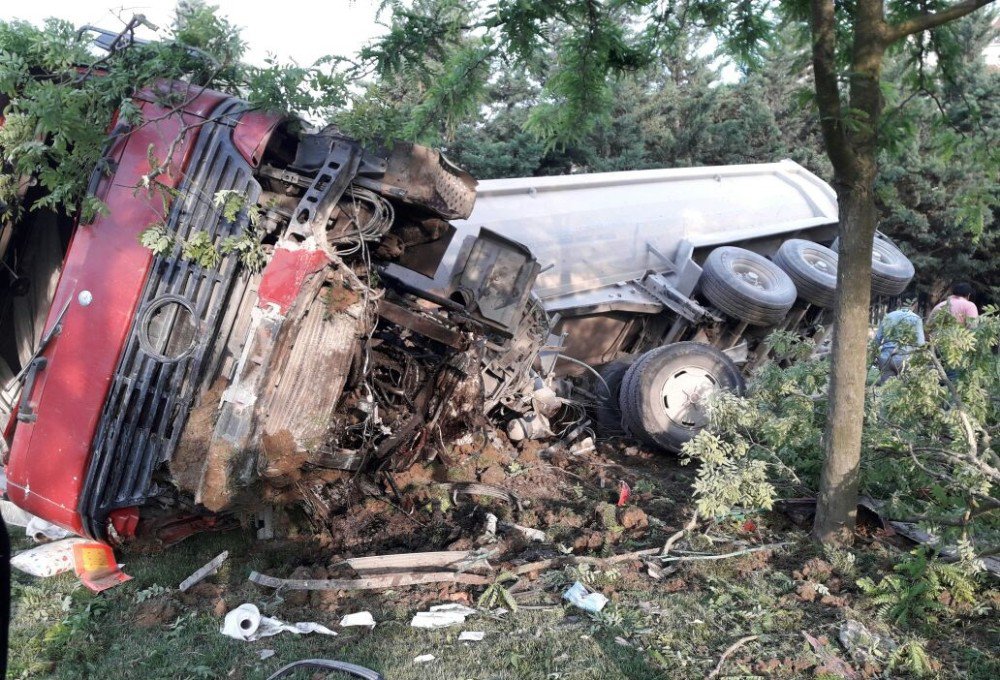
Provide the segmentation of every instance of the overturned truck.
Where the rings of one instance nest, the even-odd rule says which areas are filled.
[[[6,372],[4,458],[8,498],[30,512],[79,534],[109,541],[128,539],[144,528],[169,542],[232,515],[291,504],[304,505],[314,518],[332,510],[338,486],[357,475],[404,470],[418,460],[448,459],[450,441],[499,421],[515,439],[545,436],[566,405],[592,399],[591,416],[605,433],[623,432],[673,451],[704,425],[704,399],[715,389],[742,389],[741,369],[766,356],[763,335],[772,328],[818,327],[831,297],[837,254],[818,243],[833,239],[837,207],[829,187],[795,164],[488,181],[476,193],[476,181],[437,152],[414,144],[369,149],[333,130],[303,132],[290,120],[251,109],[239,99],[175,82],[137,96],[145,124],[115,126],[89,190],[109,208],[88,225],[32,205],[41,195],[30,177],[21,182],[21,206],[7,206],[0,245],[7,272],[0,370]],[[908,281],[905,256],[882,240],[876,253],[884,294],[897,294]],[[258,266],[233,244],[249,233],[262,243]],[[157,255],[143,244],[151,225],[166,242]],[[191,257],[193,242],[209,257]]]

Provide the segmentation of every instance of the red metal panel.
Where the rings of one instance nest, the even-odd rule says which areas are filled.
[[[138,508],[122,508],[115,510],[110,513],[109,519],[118,538],[125,539],[130,539],[135,537],[138,524],[140,518]]]
[[[244,159],[254,167],[258,166],[272,134],[284,117],[276,114],[260,111],[250,111],[241,117],[233,132],[233,143]]]
[[[270,303],[278,306],[282,314],[286,313],[297,296],[306,278],[329,264],[330,261],[322,250],[300,248],[294,249],[278,247],[263,271],[258,294],[258,306],[265,309]]]
[[[120,161],[114,177],[104,180],[99,192],[109,209],[108,215],[98,217],[92,225],[79,226],[70,245],[46,325],[50,328],[68,300],[62,331],[44,352],[49,364],[41,371],[30,396],[38,420],[17,423],[7,468],[8,494],[16,504],[34,514],[80,534],[83,530],[78,508],[94,436],[116,365],[127,338],[152,260],[151,252],[139,244],[138,235],[151,223],[163,219],[161,198],[134,189],[149,170],[146,150],[152,145],[154,155],[161,159],[184,125],[196,123],[224,99],[224,95],[200,89],[182,112],[149,102],[140,102],[147,123],[119,142],[114,152]],[[200,127],[192,126],[176,149],[170,171],[157,179],[176,188]],[[93,301],[85,307],[77,298],[82,291],[90,292]]]

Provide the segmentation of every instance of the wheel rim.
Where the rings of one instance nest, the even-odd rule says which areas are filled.
[[[738,262],[733,265],[732,269],[733,273],[748,285],[761,290],[769,290],[771,287],[768,277],[758,268],[748,263]]]
[[[706,369],[696,366],[685,366],[672,372],[665,382],[661,390],[661,399],[667,416],[674,422],[687,428],[701,428],[708,424],[707,403],[709,395],[720,388],[718,379]]]
[[[873,246],[872,257],[873,264],[889,264],[894,260],[887,248],[876,240]]]
[[[827,259],[820,254],[815,252],[803,252],[803,258],[806,263],[813,268],[827,275],[835,275],[836,270]]]

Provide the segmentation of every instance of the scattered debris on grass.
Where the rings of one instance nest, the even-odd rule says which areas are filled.
[[[25,534],[37,543],[44,543],[64,539],[73,536],[73,533],[38,517],[31,517],[25,528]]]
[[[374,628],[376,623],[371,613],[367,611],[363,611],[346,615],[340,621],[340,627],[354,627],[356,626]]]
[[[875,669],[883,667],[898,647],[897,643],[889,637],[871,631],[864,624],[852,619],[847,619],[840,627],[838,637],[841,644],[855,662],[864,667]]]
[[[269,680],[276,680],[289,674],[293,671],[300,668],[318,668],[342,673],[367,680],[385,680],[383,675],[368,668],[345,662],[322,659],[305,659],[285,665],[266,679]]]
[[[815,672],[818,677],[824,674],[849,680],[854,680],[859,677],[857,671],[844,661],[832,650],[828,639],[824,636],[817,638],[804,631],[800,632],[820,659],[820,663]]]
[[[313,622],[302,622],[291,624],[286,623],[278,619],[261,615],[256,605],[245,603],[234,609],[227,614],[220,630],[222,634],[234,639],[251,642],[262,638],[276,635],[282,632],[288,632],[296,634],[304,634],[317,633],[334,636],[336,632],[320,624]]]
[[[11,558],[11,564],[14,568],[36,577],[47,578],[74,569],[73,556],[73,546],[80,543],[87,543],[87,539],[76,537],[71,537],[25,550]]]
[[[725,663],[730,656],[741,647],[746,644],[759,638],[759,635],[749,635],[741,638],[734,643],[724,651],[720,658],[718,663],[707,677],[707,680],[717,677],[720,674]]]
[[[589,591],[586,586],[577,580],[572,586],[563,593],[563,598],[572,604],[591,613],[598,613],[604,608],[608,601],[607,597],[600,593]]]
[[[456,603],[431,606],[429,611],[416,613],[410,622],[410,626],[416,628],[434,629],[448,627],[464,623],[467,617],[476,613],[475,609]]]
[[[106,544],[92,541],[83,541],[72,546],[74,567],[75,573],[83,584],[94,592],[98,593],[131,580],[132,577],[122,571],[116,560],[113,549]]]
[[[197,570],[179,584],[179,590],[184,593],[190,588],[205,579],[217,573],[224,562],[229,558],[229,551],[224,551],[209,562]]]
[[[252,572],[249,578],[251,582],[268,587],[295,590],[367,590],[446,582],[473,585],[487,585],[490,580],[478,575],[455,572],[438,572],[393,574],[354,579],[283,579]]]

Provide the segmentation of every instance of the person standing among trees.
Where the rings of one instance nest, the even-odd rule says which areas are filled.
[[[908,305],[904,305],[885,315],[879,325],[874,340],[879,353],[878,360],[878,367],[881,372],[880,385],[890,378],[899,375],[905,368],[908,359],[916,347],[926,344],[922,318],[914,312],[915,303]]]
[[[964,282],[955,282],[952,287],[950,295],[933,308],[929,316],[929,321],[933,322],[934,318],[941,310],[945,310],[949,313],[963,326],[968,326],[971,319],[976,319],[979,315],[978,308],[970,299],[972,292],[971,284]]]

